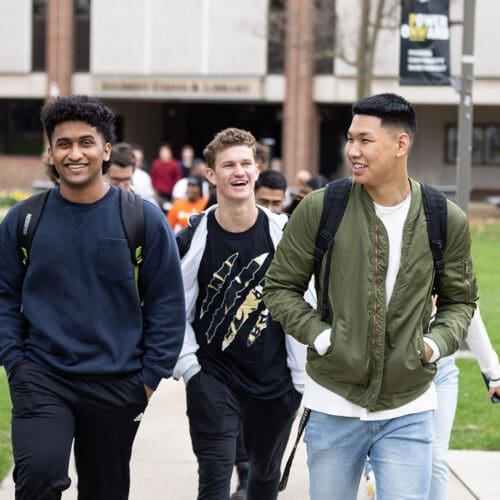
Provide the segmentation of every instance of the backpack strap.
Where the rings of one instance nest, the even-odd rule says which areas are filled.
[[[197,213],[199,214],[194,214],[189,217],[189,222],[187,226],[179,231],[176,235],[176,240],[179,252],[180,259],[182,259],[189,249],[190,248],[192,239],[195,231],[201,221],[202,217],[207,215],[204,213]]]
[[[134,275],[137,288],[139,293],[139,285],[138,281],[139,275],[139,267],[143,260],[143,254],[142,254],[145,238],[143,205],[141,196],[136,193],[119,189],[120,205],[120,214],[122,223],[126,236],[131,255],[132,260],[134,267]]]
[[[330,182],[325,188],[323,206],[320,222],[316,238],[316,246],[314,252],[314,272],[316,283],[318,283],[323,256],[328,250],[328,261],[330,261],[333,249],[335,236],[344,214],[348,201],[352,185],[352,178],[343,178]],[[330,266],[327,265],[325,269],[323,292],[323,299],[321,305],[321,317],[322,321],[326,321],[329,315],[328,292]]]
[[[51,188],[28,198],[23,204],[20,210],[17,228],[17,239],[23,265],[27,268],[29,261],[29,252],[34,235],[40,218],[51,190]]]
[[[444,253],[446,246],[447,216],[447,201],[445,196],[442,191],[437,188],[424,183],[420,183],[422,192],[423,204],[426,219],[429,242],[434,261],[435,275],[432,291],[433,295],[438,293],[438,284],[439,276],[444,272]]]

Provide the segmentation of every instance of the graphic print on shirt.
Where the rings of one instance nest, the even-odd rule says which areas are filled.
[[[270,255],[266,252],[254,257],[237,275],[234,269],[234,264],[238,257],[238,253],[232,254],[213,275],[208,287],[207,294],[200,308],[200,318],[206,314],[211,320],[206,332],[207,343],[211,343],[214,338],[222,339],[221,346],[222,352],[229,347],[241,331],[248,331],[251,327],[245,344],[250,347],[262,333],[267,326],[268,311],[265,307],[262,297],[265,275],[268,266],[263,266]]]
[[[225,289],[225,285],[226,279],[230,279],[233,266],[238,256],[238,253],[234,253],[226,259],[218,270],[214,274],[207,288],[207,294],[201,306],[200,313],[200,319],[204,316],[210,308],[212,304],[218,297],[221,291]],[[211,338],[207,341],[210,342]]]

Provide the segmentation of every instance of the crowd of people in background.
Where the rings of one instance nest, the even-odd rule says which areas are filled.
[[[171,143],[163,142],[158,149],[158,156],[150,163],[146,162],[143,148],[140,144],[123,142],[115,145],[110,159],[111,165],[105,177],[108,183],[126,190],[131,190],[160,208],[166,216],[171,227],[175,233],[186,226],[190,215],[198,213],[216,203],[215,187],[208,182],[205,176],[207,165],[205,161],[196,155],[193,147],[189,143],[182,146],[179,160],[175,157]],[[262,194],[256,203],[276,212],[284,212],[290,215],[302,199],[309,193],[326,185],[329,179],[322,175],[313,176],[308,169],[300,169],[296,174],[293,184],[288,188],[284,173],[270,165],[268,148],[257,142],[256,149],[256,165],[264,180],[258,180],[255,189],[260,189]],[[56,183],[51,166],[46,164],[46,172],[51,180]]]

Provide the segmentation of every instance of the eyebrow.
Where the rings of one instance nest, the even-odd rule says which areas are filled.
[[[347,131],[347,136],[357,136],[361,137],[372,136],[374,135],[373,132],[369,132],[369,131],[364,132],[364,131],[356,133],[352,133],[351,131]]]
[[[89,134],[82,136],[78,137],[78,140],[85,140],[90,139],[95,140],[95,136],[91,134]],[[63,137],[56,138],[56,143],[60,141],[72,140],[71,139],[71,138],[63,136]]]

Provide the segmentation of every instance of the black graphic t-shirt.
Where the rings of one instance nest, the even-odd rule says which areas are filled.
[[[230,233],[221,228],[211,211],[207,216],[208,231],[207,242],[198,273],[199,293],[193,326],[200,349],[197,354],[203,368],[223,380],[236,390],[262,398],[275,398],[292,388],[290,372],[286,363],[285,336],[280,324],[272,319],[262,299],[265,274],[271,262],[274,251],[266,217],[260,209],[257,221],[249,230],[241,233]]]

